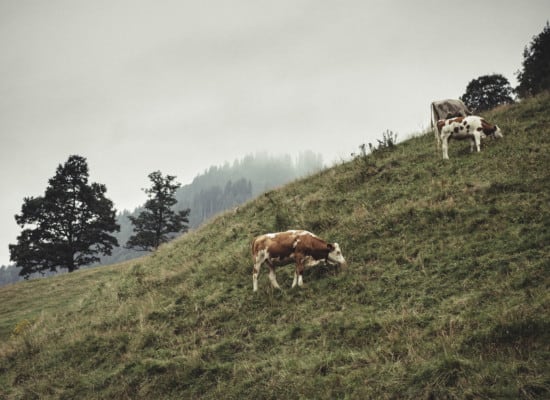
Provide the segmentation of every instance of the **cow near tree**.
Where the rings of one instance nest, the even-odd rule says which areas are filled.
[[[149,198],[145,204],[144,209],[137,217],[128,216],[134,227],[135,234],[129,238],[126,247],[144,251],[156,250],[161,244],[167,242],[178,233],[187,231],[189,222],[188,217],[191,210],[187,209],[177,212],[171,208],[178,202],[175,198],[175,192],[181,185],[175,181],[175,176],[168,175],[164,178],[159,170],[148,175],[152,183],[151,189],[143,189]]]
[[[110,255],[113,247],[118,245],[117,239],[110,234],[119,230],[112,201],[105,197],[106,186],[96,183],[88,184],[88,166],[85,158],[73,154],[66,163],[58,166],[55,176],[49,180],[44,196],[25,198],[20,214],[15,216],[16,222],[24,229],[17,238],[18,244],[9,244],[10,258],[21,270],[19,274],[27,278],[34,272],[57,271],[57,268],[64,268],[71,272],[84,265],[99,261],[97,254]]]

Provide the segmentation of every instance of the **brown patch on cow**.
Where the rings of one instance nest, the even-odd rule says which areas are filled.
[[[333,249],[332,245],[317,237],[306,234],[307,235],[301,235],[296,246],[297,259],[299,258],[298,255],[309,256],[316,260],[327,259],[329,252]]]
[[[482,127],[481,128],[486,135],[489,135],[494,134],[497,128],[496,125],[492,125],[482,118],[480,119]]]
[[[316,236],[312,234],[301,231],[289,231],[287,232],[281,232],[270,235],[262,235],[256,238],[252,244],[252,251],[254,259],[261,249],[266,249],[269,253],[269,259],[267,262],[271,265],[284,264],[290,262],[294,259],[298,264],[302,264],[305,257],[311,257],[316,260],[326,260],[333,246]]]
[[[454,117],[451,121],[450,119],[451,123],[461,123],[464,119],[465,117],[460,116],[455,118]]]
[[[271,237],[268,235],[263,235],[257,238],[253,243],[253,254],[256,254],[263,248],[269,249],[270,256],[274,258],[278,258],[282,259],[287,257],[294,252],[294,249],[296,240],[296,236],[287,232],[278,234],[276,237]]]

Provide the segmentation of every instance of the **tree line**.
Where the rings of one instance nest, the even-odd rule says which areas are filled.
[[[58,166],[55,175],[51,178],[43,196],[25,197],[20,213],[15,216],[16,222],[22,229],[16,244],[9,244],[10,258],[20,270],[19,275],[28,279],[32,274],[65,270],[70,273],[84,266],[100,261],[100,255],[111,255],[113,247],[119,246],[118,240],[113,234],[120,231],[120,226],[116,221],[116,213],[113,202],[107,198],[105,185],[88,182],[89,174],[86,158],[72,154],[65,163]],[[168,175],[164,178],[159,170],[148,175],[152,183],[151,188],[144,190],[148,197],[143,210],[136,216],[129,217],[134,233],[126,242],[126,247],[149,251],[153,250],[173,236],[187,229],[189,209],[176,212],[171,208],[177,201],[174,197],[174,193],[181,185],[173,181],[176,177]]]
[[[524,48],[523,56],[522,69],[517,71],[518,86],[513,89],[507,78],[500,74],[483,75],[469,82],[464,93],[460,98],[471,111],[480,112],[488,110],[504,104],[510,104],[514,102],[514,94],[520,99],[530,97],[550,89],[550,24],[547,22],[545,27],[541,33],[533,38],[530,44]]]

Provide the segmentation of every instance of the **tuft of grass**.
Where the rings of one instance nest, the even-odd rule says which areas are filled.
[[[434,153],[433,134],[427,133],[357,158],[263,195],[234,211],[217,216],[208,224],[138,260],[0,288],[0,398],[202,399],[285,398],[475,399],[480,398],[542,399],[550,396],[550,168],[550,95],[544,95],[486,114],[505,132],[503,140],[483,142],[481,154],[469,154],[467,143],[450,144],[450,160],[444,161]],[[252,293],[250,244],[253,237],[263,232],[302,227],[340,245],[349,264],[347,271],[324,265],[304,271],[304,288],[291,290],[293,267],[278,268],[277,275],[282,291],[271,290],[265,269],[260,275],[258,293]]]

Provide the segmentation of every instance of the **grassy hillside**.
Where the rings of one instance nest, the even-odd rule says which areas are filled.
[[[122,399],[185,398],[222,399],[348,398],[409,399],[550,398],[550,95],[546,95],[485,115],[503,129],[505,139],[484,142],[481,154],[468,154],[468,143],[451,143],[448,162],[435,154],[433,134],[426,134],[409,140],[389,150],[375,152],[266,194],[144,258],[113,266],[0,288],[0,398]],[[341,245],[350,267],[345,272],[322,266],[305,272],[305,288],[291,290],[292,267],[281,267],[277,273],[283,291],[271,291],[265,270],[260,274],[259,291],[252,294],[250,242],[255,234],[289,228],[305,228]]]

